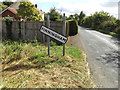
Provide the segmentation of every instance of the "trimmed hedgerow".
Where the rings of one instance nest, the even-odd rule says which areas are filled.
[[[69,36],[73,36],[77,34],[78,32],[78,24],[76,20],[71,20],[66,22],[69,22]]]

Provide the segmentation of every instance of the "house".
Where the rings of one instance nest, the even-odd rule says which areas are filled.
[[[5,18],[9,17],[8,16],[12,19],[11,20],[15,19],[17,21],[21,21],[23,20],[19,17],[16,17],[17,11],[17,10],[9,7],[7,8],[3,11],[0,13],[0,17]]]
[[[42,17],[44,21],[44,16],[45,12],[43,12],[43,11],[38,9],[37,6],[37,4],[35,4],[36,10],[39,11],[42,16]]]
[[[23,19],[19,17],[16,16],[17,12],[18,8],[19,10],[20,1],[19,0],[15,2],[7,8],[1,12],[0,13],[0,17],[7,18],[9,16],[13,21],[15,19],[17,21],[22,21]],[[39,11],[42,16],[42,17],[44,21],[44,16],[45,12],[43,12],[43,11],[38,9],[37,6],[37,4],[35,4],[36,10]]]

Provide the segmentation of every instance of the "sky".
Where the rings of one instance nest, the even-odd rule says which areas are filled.
[[[68,16],[71,14],[76,14],[74,13],[80,14],[81,10],[82,11],[88,16],[95,13],[96,11],[100,12],[98,11],[104,11],[110,13],[110,15],[112,15],[117,18],[118,18],[118,3],[120,0],[31,0],[32,3],[37,4],[38,4],[38,8],[43,10],[45,12],[49,12],[50,8],[51,8],[55,7],[58,11],[58,12],[62,14],[65,13],[67,17]]]
[[[63,13],[67,14],[65,15],[68,16],[72,14],[76,14],[74,13],[80,14],[81,10],[82,11],[88,16],[95,13],[97,10],[97,12],[102,11],[104,11],[110,13],[110,15],[112,15],[117,18],[118,18],[118,3],[120,0],[30,0],[33,4],[37,4],[38,5],[38,9],[40,9],[47,13],[47,11],[48,13],[50,9],[55,7],[59,13],[63,14]],[[11,1],[15,1],[17,0],[13,0]]]

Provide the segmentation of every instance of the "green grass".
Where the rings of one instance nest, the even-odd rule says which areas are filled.
[[[88,68],[87,63],[83,55],[83,52],[77,48],[73,47],[67,47],[66,45],[66,54],[64,58],[62,55],[63,50],[62,52],[63,47],[61,46],[57,46],[55,43],[51,42],[50,53],[50,58],[47,54],[47,47],[43,45],[36,41],[35,41],[32,43],[26,43],[14,41],[3,41],[2,44],[2,72],[2,82],[3,88],[93,88],[95,87],[88,72],[89,71]]]
[[[117,38],[120,38],[120,34],[118,33],[108,31],[102,30],[96,30],[102,33],[110,35]]]

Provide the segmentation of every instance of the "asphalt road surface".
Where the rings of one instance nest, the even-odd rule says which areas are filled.
[[[103,34],[94,30],[87,29],[85,28],[79,27],[79,33],[75,36],[70,37],[68,42],[67,45],[71,46],[75,46],[80,48],[84,50],[87,56],[87,59],[92,76],[92,78],[94,82],[98,88],[118,88],[118,68],[120,67],[118,63],[118,57],[120,53],[120,51],[118,51],[118,46],[120,46],[120,44],[119,40],[116,39],[118,38],[115,38],[109,35]]]

